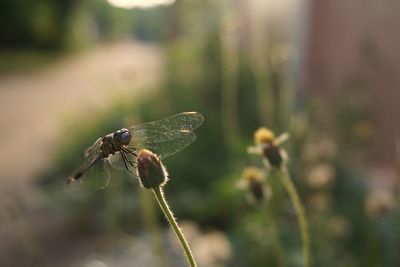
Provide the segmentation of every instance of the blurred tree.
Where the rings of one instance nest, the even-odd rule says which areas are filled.
[[[0,38],[0,47],[10,48],[21,47],[54,48],[59,48],[63,43],[64,38],[68,25],[68,19],[73,9],[80,0],[59,0],[55,1],[47,0],[41,0],[37,1],[31,0],[4,0],[0,2],[0,19],[1,17],[0,29],[1,33]]]

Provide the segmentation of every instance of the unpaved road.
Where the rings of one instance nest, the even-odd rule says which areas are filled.
[[[154,88],[161,81],[163,64],[160,50],[155,46],[133,42],[126,42],[122,43],[103,45],[88,51],[65,57],[41,70],[28,74],[15,74],[0,78],[0,178],[2,189],[12,186],[26,186],[36,174],[48,166],[51,159],[53,146],[60,136],[61,117],[65,115],[87,116],[108,105],[110,97],[131,95],[145,92],[146,88]]]

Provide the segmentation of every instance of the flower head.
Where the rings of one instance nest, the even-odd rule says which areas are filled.
[[[372,218],[377,218],[382,217],[386,214],[393,208],[394,204],[394,198],[391,192],[384,190],[380,189],[376,189],[370,193],[367,197],[365,205],[365,209],[368,216]]]
[[[335,177],[335,171],[333,167],[331,165],[327,164],[320,164],[316,166],[309,172],[309,174],[307,180],[307,185],[314,189],[323,189],[329,187],[332,183]]]
[[[258,203],[268,199],[271,195],[271,189],[265,185],[265,174],[259,168],[251,166],[252,167],[247,167],[243,170],[241,178],[238,183],[238,187],[247,193],[247,197],[250,203],[256,202]]]
[[[277,137],[275,135],[270,129],[263,127],[254,132],[254,137],[255,147],[251,147],[247,150],[251,153],[259,154],[263,156],[267,160],[269,165],[276,168],[280,169],[283,163],[287,162],[287,157],[288,159],[286,152],[279,146],[283,143],[288,139],[288,134],[284,133]]]
[[[255,144],[273,143],[271,142],[273,142],[275,138],[275,134],[272,131],[265,127],[263,127],[259,129],[254,133],[254,138]]]
[[[147,189],[155,188],[161,186],[162,186],[166,183],[168,179],[168,175],[167,171],[165,167],[160,160],[157,155],[150,151],[143,148],[140,152],[137,158],[137,169],[139,178],[141,185]]]

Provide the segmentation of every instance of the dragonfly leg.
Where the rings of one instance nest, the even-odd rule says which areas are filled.
[[[137,157],[137,156],[136,152],[135,154],[136,148],[133,148],[129,149],[126,147],[122,147],[122,150],[127,153],[130,154],[131,154],[136,157]]]
[[[137,164],[128,158],[127,157],[125,154],[125,158],[126,158],[128,163],[130,163],[128,164],[134,168],[137,168]]]
[[[128,160],[127,156],[126,156],[124,151],[121,151],[121,155],[126,169],[127,169],[127,171],[134,175],[134,174],[129,168],[127,162],[133,167],[134,167],[131,161]]]

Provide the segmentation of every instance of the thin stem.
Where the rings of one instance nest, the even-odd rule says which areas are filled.
[[[161,187],[157,187],[152,189],[155,196],[162,210],[177,236],[186,255],[189,263],[191,267],[195,267],[197,266],[195,262],[194,258],[186,240],[175,219],[172,212],[169,207],[166,201],[163,193]]]
[[[235,25],[232,25],[232,18],[234,19],[236,15],[235,10],[232,10],[230,14],[223,17],[220,33],[221,37],[221,77],[222,81],[221,96],[221,111],[223,132],[228,145],[233,148],[239,135],[238,114],[238,66],[239,61],[238,54],[238,37],[235,29]],[[229,21],[227,16],[232,17]]]
[[[163,248],[161,231],[156,217],[156,208],[157,208],[151,198],[151,193],[147,190],[138,190],[140,191],[139,195],[141,200],[141,207],[146,228],[150,234],[151,232],[150,238],[151,244],[153,248],[154,255],[157,255],[157,262],[159,267],[169,267],[166,254]]]
[[[299,221],[300,229],[301,236],[303,244],[303,248],[304,266],[309,267],[310,265],[310,241],[308,225],[307,219],[305,215],[305,211],[298,194],[296,188],[291,179],[287,169],[284,165],[281,170],[279,170],[281,181],[289,196],[294,206],[295,211]]]
[[[278,266],[282,267],[286,266],[283,248],[279,240],[279,236],[276,223],[271,212],[267,204],[264,203],[260,208],[260,213],[262,213],[265,221],[268,227],[268,230],[271,236],[273,246],[277,257],[278,265]]]

